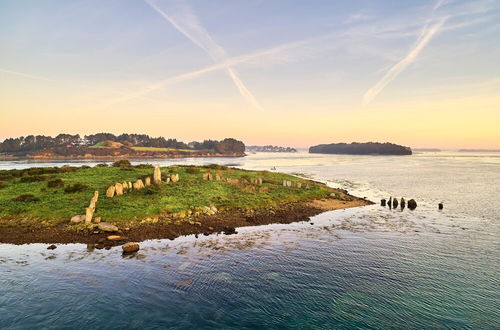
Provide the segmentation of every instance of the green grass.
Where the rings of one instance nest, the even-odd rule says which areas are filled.
[[[184,149],[167,148],[153,147],[132,147],[133,150],[140,151],[174,151],[191,152],[195,152],[198,150]]]
[[[214,206],[222,210],[237,210],[257,208],[288,202],[324,197],[330,194],[333,190],[321,184],[315,184],[289,175],[264,171],[250,171],[214,166],[214,168],[203,167],[171,166],[161,168],[164,179],[167,174],[179,174],[181,180],[176,183],[163,183],[108,199],[105,194],[106,188],[118,182],[129,181],[133,182],[148,175],[153,176],[153,169],[136,167],[120,168],[111,167],[73,168],[61,173],[41,172],[35,169],[20,171],[0,171],[3,184],[0,188],[0,225],[11,225],[17,221],[30,219],[29,224],[43,221],[45,225],[67,224],[72,216],[84,213],[95,190],[100,191],[95,216],[114,223],[133,223],[147,217],[189,210],[195,207]],[[214,178],[216,173],[220,173],[223,177],[249,181],[253,178],[261,177],[264,182],[262,186],[247,183],[231,184],[220,181],[205,181],[202,177],[206,171],[211,172]],[[308,184],[310,188],[282,187],[283,180]],[[36,198],[32,201],[16,201],[15,198],[29,193]],[[88,186],[86,190],[73,192],[67,187],[74,187],[76,183]],[[62,179],[64,186],[49,187],[47,182]],[[37,176],[35,181],[24,179],[31,176]],[[259,192],[262,187],[268,190]]]

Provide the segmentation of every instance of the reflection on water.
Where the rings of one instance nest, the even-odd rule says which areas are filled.
[[[500,164],[496,155],[445,154],[437,153],[402,157],[365,157],[288,154],[258,154],[239,159],[186,159],[160,162],[164,164],[237,163],[249,169],[270,169],[273,165],[280,171],[305,175],[374,199],[391,196],[416,198],[420,205],[415,211],[383,208],[378,205],[328,212],[312,218],[309,222],[240,228],[237,235],[186,236],[173,240],[154,240],[141,243],[141,249],[136,255],[122,256],[119,248],[88,251],[84,244],[61,245],[55,250],[47,250],[45,243],[20,246],[0,244],[0,327],[31,328],[35,327],[108,328],[271,328],[281,327],[304,328],[499,328],[499,245],[498,186],[492,182],[500,182]],[[445,210],[437,211],[437,201],[445,201]]]

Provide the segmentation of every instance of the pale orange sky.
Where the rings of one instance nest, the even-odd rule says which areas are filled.
[[[122,133],[141,133],[186,141],[235,137],[250,145],[272,144],[299,147],[306,147],[321,143],[364,141],[390,142],[416,147],[500,149],[500,26],[497,21],[500,4],[486,0],[462,1],[410,1],[399,9],[382,3],[367,4],[362,8],[344,2],[318,1],[316,11],[305,11],[297,3],[282,7],[278,17],[270,15],[276,3],[248,2],[222,7],[203,2],[179,1],[180,5],[172,6],[169,0],[152,0],[148,2],[128,3],[119,1],[53,4],[30,2],[31,11],[26,12],[22,1],[5,1],[0,4],[0,139],[25,135],[89,134],[101,132]]]

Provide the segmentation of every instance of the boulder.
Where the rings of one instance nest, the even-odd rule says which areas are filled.
[[[109,235],[108,237],[107,235],[107,240],[112,241],[117,241],[126,240],[127,238],[127,237],[116,235]]]
[[[70,220],[70,223],[78,223],[82,222],[85,218],[85,215],[77,215],[73,216]]]
[[[87,224],[91,223],[94,211],[94,209],[93,209],[89,207],[87,209],[86,207],[85,222]]]
[[[114,232],[118,231],[118,227],[109,223],[105,222],[101,222],[98,224],[98,228],[103,231],[108,232]]]
[[[140,245],[137,243],[131,242],[125,243],[127,244],[122,245],[123,253],[131,253],[136,252],[140,249]]]
[[[110,198],[114,197],[115,192],[115,188],[116,189],[114,185],[113,186],[109,186],[106,191],[106,195],[109,199]]]
[[[95,217],[94,219],[94,223],[100,223],[101,221],[101,217]]]
[[[154,177],[154,183],[157,184],[161,183],[161,173],[160,166],[158,165],[156,165],[154,170],[154,174],[153,179]]]
[[[115,186],[115,192],[117,196],[122,196],[123,194],[123,185],[120,183],[116,183]]]
[[[417,204],[415,200],[414,199],[410,199],[407,204],[409,209],[412,210],[414,210],[417,206]]]
[[[53,250],[57,248],[57,246],[53,244],[47,247],[48,250]]]
[[[396,198],[394,198],[392,202],[393,202],[392,206],[394,207],[392,208],[397,208],[398,204],[398,199]]]
[[[150,186],[151,184],[151,179],[149,176],[145,178],[145,182],[144,185],[146,186]]]

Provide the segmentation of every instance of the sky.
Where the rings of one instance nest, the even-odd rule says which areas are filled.
[[[399,1],[339,0],[80,0],[0,0],[0,139],[32,134],[55,135],[60,133],[87,134],[102,132],[120,133],[141,133],[187,141],[233,137],[252,145],[270,144],[303,147],[323,143],[365,141],[391,142],[414,147],[458,148],[500,148],[500,0],[403,0]]]

